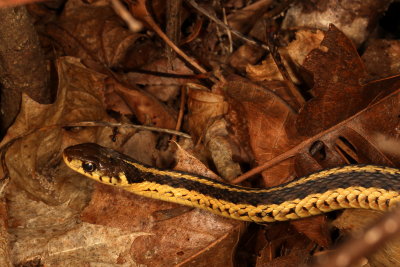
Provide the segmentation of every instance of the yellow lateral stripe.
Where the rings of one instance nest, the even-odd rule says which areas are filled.
[[[161,170],[140,164],[114,151],[92,143],[88,143],[66,148],[63,154],[64,161],[70,168],[80,173],[104,184],[116,186],[139,195],[200,208],[222,216],[245,221],[267,222],[293,220],[345,208],[360,208],[385,211],[394,206],[400,202],[400,192],[399,187],[400,169],[370,165],[356,165],[339,167],[321,171],[301,178],[289,183],[275,187],[266,189],[244,188],[239,186],[226,184],[202,176],[198,176],[189,173]],[[265,193],[263,196],[257,193]]]
[[[364,208],[385,211],[400,201],[400,194],[394,191],[390,191],[378,188],[351,187],[344,189],[337,189],[329,190],[323,193],[311,194],[302,199],[296,199],[288,200],[278,204],[261,204],[256,206],[248,204],[237,204],[224,200],[205,195],[195,191],[191,191],[184,188],[176,188],[166,185],[161,185],[154,182],[144,182],[122,187],[124,189],[139,195],[161,200],[190,206],[205,209],[215,214],[230,218],[247,221],[263,222],[284,221],[307,217],[339,209],[348,208]]]
[[[335,168],[323,171],[310,175],[303,179],[294,180],[293,182],[284,186],[279,186],[267,189],[259,189],[255,192],[254,189],[249,190],[245,188],[236,188],[229,185],[222,184],[218,183],[205,179],[199,177],[181,173],[173,172],[165,170],[160,170],[146,167],[140,164],[124,160],[128,163],[132,165],[136,168],[143,172],[150,173],[157,175],[170,176],[176,178],[183,178],[188,180],[195,181],[208,185],[222,189],[239,192],[258,193],[266,193],[275,191],[280,190],[284,188],[290,188],[295,186],[300,185],[309,181],[318,180],[333,174],[341,174],[351,172],[370,172],[368,173],[379,172],[385,174],[400,175],[400,171],[397,169],[386,167],[384,168],[372,165],[360,166],[347,166]]]

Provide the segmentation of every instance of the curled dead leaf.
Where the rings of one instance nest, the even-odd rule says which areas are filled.
[[[109,95],[115,94],[119,96],[117,99],[114,95],[112,100],[116,102],[107,101],[107,105],[116,111],[120,111],[119,106],[121,102],[125,103],[121,112],[127,113],[126,107],[128,107],[142,124],[155,126],[160,128],[175,129],[176,121],[176,116],[173,110],[169,108],[150,94],[138,88],[130,89],[115,81],[110,79],[107,87]]]

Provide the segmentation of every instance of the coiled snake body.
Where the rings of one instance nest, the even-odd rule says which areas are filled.
[[[136,194],[148,197],[195,207],[210,211],[219,215],[235,219],[260,223],[298,219],[345,208],[360,208],[386,211],[400,201],[400,170],[395,168],[377,166],[373,165],[355,165],[333,168],[311,174],[282,185],[265,189],[248,188],[228,184],[209,178],[189,173],[169,170],[162,170],[142,164],[120,153],[93,143],[86,143],[66,148],[63,153],[64,162],[72,169],[84,175],[102,183],[119,187]]]

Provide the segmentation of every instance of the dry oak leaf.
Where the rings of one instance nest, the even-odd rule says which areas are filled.
[[[291,122],[290,117],[292,111],[287,103],[272,91],[266,88],[244,80],[239,81],[229,82],[225,84],[225,92],[226,100],[229,104],[231,113],[234,112],[241,115],[233,116],[238,121],[231,122],[233,127],[238,127],[232,123],[235,123],[241,127],[245,126],[248,133],[248,140],[256,162],[260,164],[273,158],[283,151],[294,145],[296,140],[290,140],[287,135],[286,129],[286,125]],[[288,161],[263,172],[264,182],[266,186],[274,186],[288,181],[293,174],[293,168],[289,167],[293,164]]]
[[[67,1],[67,2],[62,14],[57,22],[46,25],[47,34],[57,41],[57,44],[61,46],[65,54],[87,60],[92,60],[104,64],[109,67],[119,67],[126,59],[131,57],[128,55],[134,51],[133,47],[143,41],[145,35],[128,31],[120,19],[109,5],[97,5],[84,3],[84,1],[76,0]]]
[[[228,117],[234,117],[243,121],[231,121],[233,128],[246,126],[248,133],[248,138],[255,160],[260,163],[268,161],[297,144],[301,139],[291,137],[286,130],[288,126],[293,125],[293,119],[294,115],[286,102],[274,93],[265,88],[246,81],[237,81],[224,84],[226,88],[225,93],[227,101],[230,105],[231,109]],[[290,159],[270,168],[262,173],[264,184],[268,187],[278,185],[290,181],[296,176],[295,161]],[[310,238],[325,247],[331,242],[327,233],[324,217],[317,217],[308,220],[295,223],[300,232],[305,234]],[[304,224],[313,224],[313,227],[304,227]],[[232,116],[232,113],[237,113],[241,116]]]
[[[190,132],[196,143],[199,139],[203,138],[208,129],[212,124],[216,120],[224,115],[227,111],[228,106],[226,102],[224,101],[224,97],[218,94],[213,93],[206,90],[191,89],[188,94],[188,117]]]
[[[356,49],[349,39],[332,24],[326,33],[324,39],[321,43],[321,49],[315,49],[308,55],[303,65],[305,69],[312,73],[314,81],[314,85],[312,91],[314,98],[307,102],[301,110],[296,122],[296,126],[300,135],[310,136],[314,135],[340,122],[356,113],[390,92],[383,90],[378,86],[370,86],[361,82],[366,76],[365,68],[362,61],[358,54]]]
[[[180,205],[138,196],[122,190],[100,184],[96,184],[92,199],[82,214],[81,220],[93,224],[97,224],[138,233],[138,238],[129,243],[125,244],[125,248],[129,248],[129,254],[120,256],[120,261],[129,258],[133,258],[136,264],[142,264],[156,266],[180,265],[185,266],[232,266],[234,260],[232,256],[244,226],[242,222],[226,219],[198,209],[183,213]]]
[[[283,60],[283,64],[288,71],[292,81],[296,83],[300,83],[298,75],[298,69],[303,63],[306,57],[312,49],[318,48],[324,36],[323,31],[317,31],[315,32],[303,30],[296,31],[296,39],[290,43],[287,47],[280,48],[279,52]],[[263,61],[261,65],[247,65],[246,71],[250,79],[254,81],[267,81],[278,80],[283,81],[284,79],[270,54],[267,59]]]
[[[104,82],[105,76],[87,69],[74,58],[67,57],[61,59],[57,62],[59,81],[59,85],[57,99],[53,104],[47,105],[38,104],[27,96],[23,96],[21,110],[14,124],[10,127],[1,143],[3,145],[16,138],[31,133],[15,142],[8,151],[6,163],[13,181],[18,184],[36,198],[52,203],[57,202],[67,197],[58,191],[61,184],[47,179],[48,170],[59,164],[61,148],[72,143],[67,134],[60,126],[71,122],[93,120],[104,120],[108,117],[104,108],[102,91],[104,90]],[[95,137],[95,131],[82,131],[81,139]]]
[[[59,82],[58,94],[55,103],[48,105],[40,105],[24,95],[20,113],[1,144],[14,140],[6,155],[6,164],[10,173],[10,182],[6,190],[6,195],[8,215],[8,230],[10,234],[10,248],[13,264],[22,264],[38,257],[43,265],[56,266],[67,261],[76,266],[87,264],[97,241],[89,238],[93,229],[102,230],[95,227],[85,230],[85,225],[79,224],[79,214],[87,203],[90,190],[88,179],[83,179],[75,174],[62,163],[61,152],[64,147],[80,142],[95,141],[101,130],[94,128],[81,130],[78,135],[60,127],[72,122],[92,120],[104,120],[108,118],[103,101],[104,82],[105,76],[85,68],[77,59],[68,57],[59,59],[57,63]],[[76,242],[79,238],[87,239],[88,243]],[[114,235],[121,236],[121,232]],[[81,233],[80,237],[75,235]],[[70,233],[75,230],[75,234]]]
[[[90,186],[93,182],[70,170],[61,162],[60,152],[63,147],[75,143],[109,139],[110,132],[102,137],[97,128],[85,129],[75,132],[69,132],[58,128],[42,131],[15,142],[7,154],[7,164],[10,168],[11,182],[7,190],[9,231],[11,235],[11,252],[13,263],[25,263],[32,259],[39,258],[41,263],[50,266],[58,266],[66,264],[77,266],[95,264],[125,264],[130,266],[138,264],[157,265],[167,265],[172,264],[190,265],[195,262],[201,266],[206,264],[232,266],[232,255],[244,224],[202,211],[196,210],[168,220],[156,221],[151,217],[152,211],[178,206],[170,203],[139,197],[121,190],[95,183],[95,191],[90,195]],[[104,89],[104,76],[87,69],[75,59],[66,58],[59,60],[60,87],[56,104],[41,106],[24,97],[23,110],[8,134],[8,139],[24,134],[29,130],[55,124],[62,124],[84,120],[100,120],[107,118],[101,93]],[[45,148],[48,154],[41,149]]]

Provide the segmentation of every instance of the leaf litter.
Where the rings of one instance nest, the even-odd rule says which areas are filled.
[[[388,148],[387,142],[398,143],[399,78],[373,74],[381,80],[366,82],[370,78],[354,46],[340,30],[332,26],[326,31],[298,31],[296,40],[280,51],[291,78],[297,84],[308,84],[310,98],[298,114],[286,83],[269,58],[258,65],[254,65],[263,54],[254,49],[242,50],[255,57],[246,62],[246,54],[234,54],[229,59],[224,48],[218,44],[215,26],[209,25],[209,34],[201,40],[203,47],[193,41],[185,45],[193,47],[198,59],[213,66],[218,65],[207,50],[211,48],[249,77],[215,75],[221,79],[210,89],[189,89],[187,114],[183,128],[192,134],[193,140],[179,140],[176,148],[160,153],[158,149],[163,144],[159,135],[151,131],[104,127],[64,127],[82,121],[127,122],[126,118],[106,111],[132,116],[138,123],[175,130],[178,110],[172,108],[180,86],[196,80],[193,72],[178,59],[173,63],[179,70],[169,71],[158,47],[146,35],[128,32],[107,4],[92,5],[70,0],[59,22],[46,28],[47,34],[57,41],[63,51],[72,57],[59,57],[57,61],[58,95],[54,105],[40,105],[24,95],[20,114],[0,145],[14,140],[6,155],[6,162],[11,179],[6,189],[8,231],[10,235],[11,262],[21,264],[37,261],[48,266],[105,264],[119,266],[159,265],[233,266],[233,254],[245,229],[245,224],[193,209],[177,212],[179,205],[143,198],[118,189],[94,183],[77,175],[62,164],[61,153],[64,148],[77,143],[94,142],[120,150],[146,163],[164,167],[170,165],[173,150],[182,150],[176,157],[178,162],[192,158],[182,151],[189,151],[206,163],[213,162],[212,167],[227,180],[240,176],[242,166],[270,166],[262,172],[261,186],[273,186],[327,167],[353,163],[373,163],[392,166],[399,165],[399,150]],[[291,223],[269,225],[252,233],[259,246],[255,260],[259,266],[285,266],[307,262],[314,251],[332,244],[329,223],[324,215]],[[210,170],[192,159],[182,169],[209,176]],[[95,70],[94,63],[116,69],[128,66],[130,73],[113,73],[101,67]],[[145,1],[140,1],[130,8],[149,16]],[[167,72],[173,76],[157,79],[152,79],[152,71]],[[149,64],[133,48],[140,49],[152,58]],[[242,27],[245,20],[238,18],[236,27]],[[396,73],[394,65],[390,65],[391,74]],[[144,73],[134,72],[135,68],[143,69]],[[243,248],[240,241],[238,250]]]

